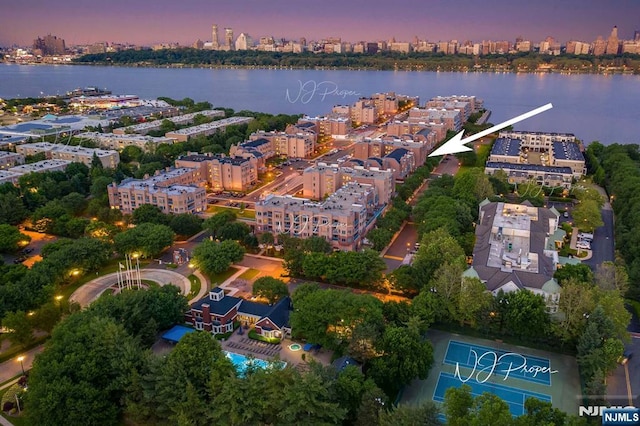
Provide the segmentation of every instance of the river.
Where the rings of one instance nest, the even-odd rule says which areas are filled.
[[[358,97],[388,91],[420,97],[421,103],[436,95],[474,95],[484,100],[486,107],[492,110],[490,121],[496,124],[550,102],[553,109],[517,124],[515,129],[573,133],[584,142],[598,140],[603,143],[640,143],[640,75],[583,75],[491,73],[319,70],[168,68],[151,68],[63,65],[30,65],[0,64],[0,98],[7,98],[62,94],[75,88],[91,86],[110,89],[114,94],[134,94],[144,98],[169,97],[179,99],[188,97],[198,101],[208,101],[217,106],[273,113],[321,115],[329,112],[334,104],[352,104]]]

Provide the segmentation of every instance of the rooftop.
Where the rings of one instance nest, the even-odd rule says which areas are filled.
[[[497,138],[494,143],[490,155],[497,155],[518,157],[520,155],[521,143],[520,139],[502,138]]]
[[[584,157],[580,149],[578,144],[569,142],[553,142],[553,154],[555,159],[562,160],[567,160],[584,161]]]

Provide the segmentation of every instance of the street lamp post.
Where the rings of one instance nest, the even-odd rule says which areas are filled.
[[[23,362],[25,358],[24,356],[20,356],[16,359],[20,362],[22,373],[24,376],[25,374],[25,372]]]

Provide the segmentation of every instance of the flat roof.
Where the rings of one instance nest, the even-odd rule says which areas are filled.
[[[521,146],[521,142],[519,139],[503,138],[497,138],[494,143],[490,155],[494,155],[511,156],[518,157],[520,153]]]
[[[555,158],[561,160],[565,160],[584,161],[584,157],[577,143],[557,142],[553,142],[553,154]]]

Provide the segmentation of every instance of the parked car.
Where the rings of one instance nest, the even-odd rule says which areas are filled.
[[[568,210],[567,212],[566,210],[563,214],[564,219],[565,218],[568,218],[569,216]]]

